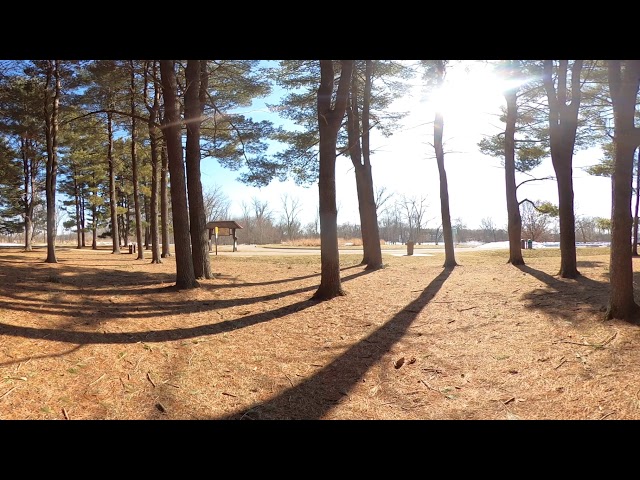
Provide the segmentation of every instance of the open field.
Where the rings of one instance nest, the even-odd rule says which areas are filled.
[[[432,255],[407,257],[384,253],[385,269],[369,272],[359,265],[360,255],[341,255],[344,295],[324,303],[310,300],[320,280],[320,255],[211,256],[215,279],[201,281],[201,288],[183,291],[174,290],[175,265],[173,256],[156,266],[127,253],[112,255],[109,250],[58,248],[58,264],[44,264],[45,248],[26,253],[17,248],[0,248],[0,419],[182,419],[186,420],[331,419],[640,419],[640,329],[626,322],[602,320],[608,297],[608,248],[578,248],[578,266],[583,276],[576,280],[558,279],[559,250],[523,250],[527,265],[519,268],[506,264],[507,251],[460,249],[455,253],[460,266],[450,270],[442,269],[444,254],[434,250]]]

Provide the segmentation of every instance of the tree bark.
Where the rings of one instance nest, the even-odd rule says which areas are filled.
[[[23,198],[24,204],[24,218],[25,238],[24,236],[25,251],[29,252],[33,250],[32,244],[33,228],[33,213],[35,205],[36,185],[36,177],[37,171],[33,149],[28,141],[23,138],[21,142],[24,182],[24,194]]]
[[[169,223],[169,167],[166,142],[160,145],[160,151],[162,162],[161,166],[160,185],[161,218],[162,232],[162,250],[161,257],[164,258],[171,257]]]
[[[130,59],[129,63],[131,71],[130,86],[131,125],[131,138],[132,174],[134,205],[136,224],[137,255],[137,259],[141,260],[144,259],[144,254],[142,230],[142,220],[140,200],[137,149],[136,145],[137,139],[136,107],[135,94],[136,90],[135,79],[135,70],[134,61]]]
[[[319,132],[319,205],[321,248],[321,282],[319,287],[312,298],[318,300],[326,300],[345,294],[341,286],[337,229],[337,217],[335,171],[337,137],[348,103],[350,83],[354,64],[354,60],[342,60],[340,74],[335,103],[332,108],[332,99],[334,83],[334,69],[332,60],[320,60],[321,77],[317,95],[317,105]]]
[[[575,278],[580,275],[577,266],[575,229],[574,196],[572,178],[572,162],[577,130],[578,114],[581,99],[580,88],[580,75],[582,67],[582,60],[576,60],[572,67],[571,90],[571,101],[567,103],[567,85],[568,60],[560,60],[558,70],[558,87],[554,89],[553,78],[553,60],[545,60],[543,80],[547,95],[549,106],[549,122],[550,148],[552,163],[556,174],[558,193],[558,208],[559,214],[561,266],[558,275],[563,278]]]
[[[150,210],[150,198],[144,192],[142,195],[141,208],[144,216],[145,222],[143,235],[144,241],[144,250],[151,250],[150,242],[151,244],[150,218],[151,215]],[[145,184],[149,189],[151,188],[150,184],[147,181]]]
[[[85,198],[82,194],[80,200],[80,215],[81,221],[80,225],[81,231],[81,246],[82,248],[86,247],[86,222],[85,211],[86,207]]]
[[[434,124],[434,146],[439,174],[439,186],[441,207],[442,227],[443,237],[445,249],[445,261],[443,266],[446,268],[452,268],[458,265],[455,259],[455,255],[450,213],[447,176],[444,164],[443,133],[444,120],[441,112],[436,112]],[[439,74],[437,81],[439,86],[442,84],[444,79],[445,67],[443,62],[440,60],[437,66]]]
[[[369,125],[370,109],[371,81],[373,73],[372,62],[367,59],[366,64],[362,119],[362,129],[360,125],[357,76],[352,75],[351,106],[347,110],[347,127],[349,142],[349,153],[355,172],[363,248],[363,259],[361,264],[366,266],[365,270],[375,270],[383,267],[380,239],[370,159]]]
[[[638,239],[639,221],[638,217],[640,208],[640,150],[636,150],[636,163],[635,167],[636,171],[636,179],[635,200],[635,204],[633,220],[633,239],[632,255],[635,257],[639,256],[638,251]]]
[[[58,163],[58,121],[61,86],[58,60],[49,60],[46,75],[44,102],[45,132],[47,148],[46,181],[46,207],[47,229],[47,252],[46,263],[57,263],[55,244],[57,234],[56,221],[56,194]]]
[[[152,256],[151,263],[157,264],[162,263],[160,252],[159,225],[158,221],[159,213],[158,209],[159,203],[160,175],[161,161],[159,151],[161,141],[160,137],[161,133],[158,129],[156,123],[158,118],[159,106],[159,97],[160,87],[155,79],[157,78],[157,62],[153,60],[152,73],[151,77],[153,80],[153,103],[148,106],[149,118],[148,125],[150,144],[152,177],[151,186],[150,209],[150,231]],[[149,90],[145,89],[145,93]]]
[[[190,227],[194,273],[196,278],[212,279],[208,243],[208,231],[205,227],[206,223],[201,178],[200,127],[204,110],[204,103],[206,99],[207,77],[206,65],[199,60],[188,60],[185,71],[186,82],[185,99],[185,120],[187,133],[186,144],[186,155],[187,185],[189,205]]]
[[[508,263],[515,265],[523,265],[525,264],[522,254],[521,242],[522,238],[522,222],[519,205],[517,198],[517,189],[515,177],[515,136],[517,116],[517,97],[515,89],[510,89],[505,94],[505,98],[507,107],[505,133],[505,174],[506,198],[508,221],[509,255]]]
[[[109,197],[111,220],[112,254],[120,254],[120,247],[119,228],[117,212],[116,182],[115,173],[115,160],[113,154],[113,133],[112,116],[110,112],[107,116],[108,144],[108,150],[107,154],[109,175]]]
[[[160,60],[160,67],[165,109],[165,115],[162,129],[166,143],[171,185],[171,203],[173,214],[173,222],[176,263],[176,288],[181,289],[197,288],[199,285],[195,278],[192,260],[189,227],[189,220],[187,204],[187,197],[181,136],[181,125],[177,93],[177,83],[174,60]]]
[[[76,231],[77,249],[82,249],[83,245],[83,238],[81,222],[81,195],[77,181],[75,175],[73,180],[74,184],[74,200],[76,223]]]
[[[92,250],[97,250],[97,220],[98,210],[96,206],[94,205],[93,204],[91,208],[93,220],[92,229]]]
[[[626,60],[623,70],[621,60],[608,60],[608,68],[609,88],[613,106],[614,118],[614,170],[612,178],[612,215],[611,219],[610,288],[609,302],[606,314],[606,319],[620,319],[637,323],[640,312],[640,306],[635,302],[633,287],[633,272],[631,243],[631,204],[634,152],[640,143],[640,130],[634,126],[635,106],[640,83],[640,60]]]

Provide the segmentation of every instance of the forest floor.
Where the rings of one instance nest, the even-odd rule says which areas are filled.
[[[525,267],[507,265],[508,251],[456,250],[457,267],[443,270],[444,253],[423,256],[384,255],[385,268],[369,272],[359,265],[360,255],[341,255],[341,275],[345,295],[321,303],[311,299],[320,281],[320,255],[248,257],[234,254],[210,257],[215,278],[200,281],[201,288],[176,291],[174,256],[157,265],[128,253],[114,254],[108,249],[57,248],[58,264],[45,264],[46,251],[42,246],[31,252],[0,247],[0,419],[237,420],[282,419],[426,420],[431,419],[640,419],[640,327],[618,320],[604,321],[609,289],[608,278],[609,248],[578,248],[579,279],[558,278],[560,261],[558,249],[524,250]],[[634,276],[638,280],[640,260],[634,259]]]

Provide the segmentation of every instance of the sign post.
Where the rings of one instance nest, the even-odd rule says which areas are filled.
[[[218,234],[219,228],[217,225],[215,228],[215,243],[216,249],[215,247],[216,256],[218,253],[218,248],[217,250],[218,243],[217,245],[218,239]]]

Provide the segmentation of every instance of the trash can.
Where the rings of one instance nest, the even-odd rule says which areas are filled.
[[[407,255],[409,256],[413,255],[414,249],[414,242],[412,241],[408,241],[407,244]]]
[[[527,243],[525,239],[521,239],[521,249],[527,249]]]
[[[528,245],[528,249],[532,249],[532,243],[533,243],[532,239],[528,239],[527,243]]]

